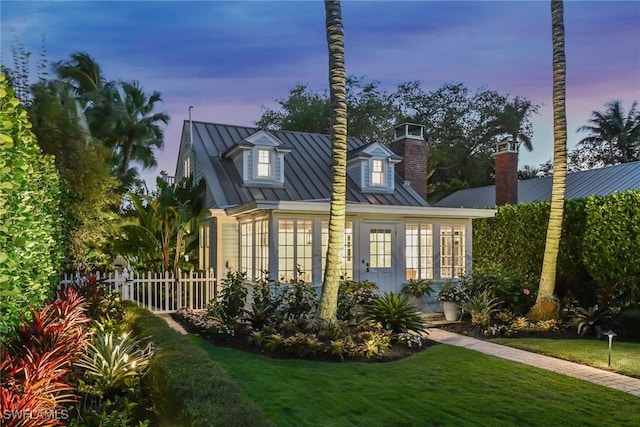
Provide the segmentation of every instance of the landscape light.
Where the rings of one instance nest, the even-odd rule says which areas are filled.
[[[608,365],[610,368],[611,364],[611,357],[612,343],[613,337],[617,336],[617,335],[614,331],[610,330],[604,334],[607,336],[608,336],[609,340],[608,355]]]

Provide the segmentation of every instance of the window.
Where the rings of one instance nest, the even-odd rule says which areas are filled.
[[[433,279],[433,228],[432,224],[406,224],[406,279]]]
[[[384,178],[383,161],[379,159],[372,160],[371,171],[372,169],[371,176],[371,186],[384,186]]]
[[[312,279],[312,245],[313,241],[312,220],[280,220],[278,224],[278,277],[281,282],[287,282],[293,279],[299,279],[310,283]]]
[[[262,219],[255,222],[255,272],[254,279],[263,278],[265,274],[269,269],[269,249],[268,226],[268,219]]]
[[[240,223],[240,271],[246,272],[248,278],[253,278],[253,222]]]
[[[351,222],[347,221],[345,223],[344,245],[341,266],[341,280],[350,280],[353,276],[353,227]],[[328,245],[328,239],[329,233],[327,221],[322,221],[322,261],[321,265],[322,271],[322,276],[324,279],[324,275],[326,263],[326,256]]]
[[[258,152],[257,170],[257,174],[258,178],[271,178],[271,171],[270,154],[269,150],[259,149]]]
[[[391,268],[391,230],[387,229],[372,229],[370,232],[370,268]]]
[[[187,155],[187,156],[184,161],[184,172],[183,170],[184,176],[185,178],[191,177],[192,173],[191,168],[191,160],[190,155]]]
[[[441,278],[459,278],[465,273],[465,224],[442,224],[440,228],[440,245],[441,259],[440,274]]]
[[[210,259],[209,261],[210,253],[209,243],[210,235],[210,229],[209,225],[201,225],[199,228],[199,255],[198,253],[199,269],[204,270],[209,269],[210,265]]]

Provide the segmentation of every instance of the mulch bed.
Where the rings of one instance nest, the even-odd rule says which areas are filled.
[[[255,346],[250,344],[248,334],[238,334],[233,337],[229,337],[223,340],[214,338],[189,324],[176,315],[172,315],[172,318],[182,326],[188,332],[192,334],[197,335],[216,346],[226,347],[250,353],[264,355],[268,357],[279,359],[300,359],[300,357],[282,350],[274,351],[268,351],[264,348]],[[402,346],[393,346],[382,356],[367,358],[363,356],[357,356],[345,357],[344,361],[349,362],[372,363],[388,362],[400,360],[441,343],[425,338],[421,349],[410,348]],[[340,358],[334,355],[321,352],[304,358],[306,360],[333,362],[343,362]]]

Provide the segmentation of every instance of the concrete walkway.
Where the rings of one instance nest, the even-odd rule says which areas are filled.
[[[634,378],[560,359],[509,347],[457,334],[437,328],[429,328],[429,339],[445,344],[462,347],[501,358],[522,363],[594,383],[619,390],[640,397],[640,379]]]

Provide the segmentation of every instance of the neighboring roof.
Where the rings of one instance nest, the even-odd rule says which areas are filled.
[[[598,195],[602,196],[633,189],[640,190],[640,161],[594,169],[567,174],[565,199],[582,198],[592,195]],[[459,190],[434,204],[439,207],[455,207],[478,208],[495,207],[495,185]],[[518,203],[551,200],[551,194],[552,176],[518,181]]]
[[[258,128],[199,122],[193,121],[193,142],[195,151],[215,200],[216,207],[224,208],[241,205],[254,201],[328,201],[331,196],[331,143],[329,135],[298,132],[269,130],[268,132],[283,143],[286,147],[292,150],[285,155],[285,182],[283,187],[265,186],[244,186],[241,177],[232,160],[224,158],[223,154],[236,144],[245,142],[246,138],[259,131]],[[409,186],[404,186],[401,178],[397,177],[394,191],[390,193],[363,193],[355,182],[347,176],[347,203],[355,203],[369,205],[414,206],[425,207],[429,205]],[[366,144],[358,138],[348,138],[348,151],[355,150]],[[184,126],[188,128],[190,122],[186,121]]]

